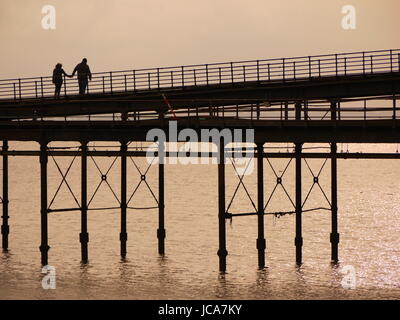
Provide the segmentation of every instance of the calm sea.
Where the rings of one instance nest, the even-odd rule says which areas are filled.
[[[37,158],[10,157],[10,249],[8,253],[0,253],[0,299],[368,299],[400,299],[400,160],[338,160],[339,221],[340,242],[339,251],[340,263],[335,266],[330,264],[330,212],[325,210],[311,211],[303,214],[303,265],[299,268],[295,266],[294,233],[294,215],[286,215],[279,218],[272,215],[267,216],[265,222],[267,245],[266,255],[267,267],[261,271],[257,269],[257,217],[237,217],[227,223],[228,272],[224,275],[218,273],[217,190],[217,165],[165,165],[166,215],[166,256],[158,256],[156,234],[158,219],[157,209],[128,210],[128,257],[123,261],[119,256],[119,210],[89,211],[89,264],[80,264],[80,212],[50,213],[49,218],[49,264],[56,268],[56,290],[43,290],[41,283],[42,278],[39,252],[40,238],[40,199],[39,162]],[[102,183],[90,206],[94,208],[119,206],[109,186],[119,198],[119,161],[116,161],[106,178],[109,185]],[[146,184],[142,183],[130,201],[132,207],[151,207],[157,205]],[[293,207],[284,190],[279,186],[266,211],[292,211]],[[245,190],[240,186],[230,208],[230,212],[249,212],[254,210]],[[80,160],[76,159],[68,175],[68,181],[78,201],[80,197]],[[51,208],[78,207],[64,183]],[[329,207],[327,201],[318,186],[314,186],[304,208]],[[52,198],[62,178],[51,158],[49,162],[49,202]],[[101,180],[100,174],[94,162],[89,159],[89,200]],[[344,289],[341,284],[344,276],[341,272],[345,266],[353,266],[355,273],[356,289]],[[283,178],[283,185],[294,202],[294,163],[291,162]],[[227,165],[227,206],[239,181],[231,165]],[[266,201],[275,185],[276,180],[269,163],[264,161],[265,175]],[[129,197],[140,180],[140,176],[133,162],[128,160]],[[320,176],[320,185],[330,199],[330,165],[328,160]],[[244,177],[244,182],[252,199],[256,203],[256,174]],[[303,162],[303,199],[313,183],[312,174]],[[152,191],[157,195],[157,165],[149,169],[146,180]],[[396,146],[363,146],[353,148],[364,151],[396,151]],[[271,164],[278,175],[282,173],[288,160],[271,159]],[[107,171],[114,158],[96,158],[96,163],[103,172]],[[11,143],[11,149],[38,149],[36,144]],[[309,167],[317,174],[324,160],[308,160]],[[133,159],[142,172],[148,168],[145,159]],[[67,170],[71,157],[58,160],[63,171]]]

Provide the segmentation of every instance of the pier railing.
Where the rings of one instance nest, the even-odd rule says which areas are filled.
[[[359,52],[312,56],[231,62],[144,69],[103,72],[93,73],[88,86],[88,93],[109,94],[164,89],[183,89],[191,87],[215,85],[233,85],[241,83],[254,82],[262,83],[271,82],[305,81],[325,77],[339,77],[357,75],[366,75],[384,73],[400,73],[400,49]],[[0,80],[0,99],[22,100],[29,98],[41,99],[54,97],[54,86],[51,75],[42,77],[10,79]],[[66,97],[79,94],[77,79],[64,78],[61,94]]]

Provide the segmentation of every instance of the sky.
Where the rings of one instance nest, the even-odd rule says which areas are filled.
[[[63,63],[64,69],[69,73],[85,56],[93,72],[141,68],[249,60],[346,52],[391,49],[400,48],[400,21],[398,17],[400,10],[400,1],[395,0],[187,0],[19,0],[0,0],[0,79],[50,75],[57,61]],[[342,7],[349,4],[355,8],[356,28],[345,30],[342,25]],[[55,9],[55,29],[46,30],[42,26],[43,13],[42,7],[51,4]]]

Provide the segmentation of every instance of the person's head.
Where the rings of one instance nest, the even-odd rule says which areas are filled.
[[[57,69],[61,69],[62,68],[62,64],[61,63],[57,63],[55,67]]]
[[[83,58],[82,62],[83,64],[87,64],[87,59],[85,58]]]

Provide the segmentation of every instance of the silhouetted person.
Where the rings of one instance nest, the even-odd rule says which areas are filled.
[[[59,98],[60,96],[60,91],[62,86],[63,80],[63,75],[70,77],[62,68],[62,64],[61,63],[57,63],[53,71],[53,75],[52,80],[53,84],[55,84],[55,98]]]
[[[72,76],[73,77],[77,71],[78,75],[79,93],[80,94],[82,95],[85,94],[86,88],[88,84],[88,79],[90,80],[92,79],[92,75],[89,67],[87,64],[87,60],[88,59],[84,58],[81,63],[78,64],[73,71]]]

